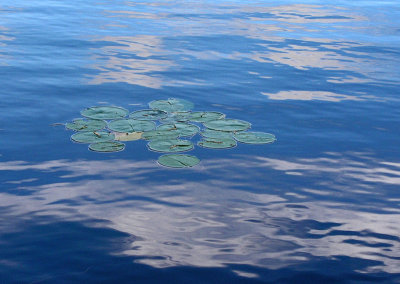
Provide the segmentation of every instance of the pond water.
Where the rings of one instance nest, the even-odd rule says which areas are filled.
[[[400,8],[398,1],[336,1],[330,6],[324,1],[141,1],[42,1],[3,0],[0,4],[0,138],[0,283],[39,283],[92,282],[133,283],[263,283],[395,282],[400,281],[400,130]],[[277,138],[276,143],[264,145],[238,144],[236,148],[219,150],[196,147],[190,153],[202,160],[197,166],[186,169],[170,169],[157,164],[159,153],[149,151],[144,140],[127,142],[124,151],[106,154],[89,151],[87,145],[74,143],[69,139],[73,132],[51,124],[68,122],[80,116],[80,111],[91,106],[117,105],[132,111],[148,108],[148,102],[172,97],[193,102],[196,110],[224,112],[227,117],[252,122],[252,130],[273,133]]]

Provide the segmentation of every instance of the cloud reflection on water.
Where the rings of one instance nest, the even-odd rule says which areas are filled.
[[[400,165],[394,162],[380,161],[362,153],[326,153],[325,157],[284,160],[254,156],[250,158],[204,160],[201,166],[181,173],[158,167],[151,161],[110,160],[106,161],[70,160],[55,160],[35,164],[22,161],[0,162],[0,171],[25,172],[24,177],[25,182],[8,184],[15,189],[0,194],[0,206],[13,205],[13,215],[22,215],[31,213],[61,216],[67,219],[81,217],[101,219],[110,221],[114,229],[137,236],[131,247],[123,253],[141,257],[139,262],[158,267],[189,265],[194,266],[223,266],[227,263],[247,264],[275,269],[301,263],[320,256],[346,256],[377,260],[381,265],[370,269],[398,272],[396,256],[400,243],[397,234],[397,221],[400,216],[396,199],[389,203],[385,199],[385,186],[396,186],[400,181]],[[59,181],[47,183],[44,179],[28,180],[31,175],[36,177],[38,172],[58,177]],[[273,182],[278,177],[274,172],[290,175],[297,180]],[[314,187],[314,191],[325,191],[327,199],[306,190]],[[365,198],[366,202],[358,204],[350,203],[353,198]],[[193,180],[190,173],[195,173],[200,179]],[[12,192],[30,193],[22,196]],[[290,192],[305,197],[299,199]],[[220,179],[228,175],[230,179]]]
[[[258,63],[260,69],[281,68],[289,67],[299,70],[306,71],[313,69],[337,72],[327,72],[323,79],[333,84],[354,83],[370,83],[379,80],[393,81],[393,71],[399,63],[397,57],[389,55],[384,52],[368,52],[369,41],[356,41],[352,38],[332,37],[331,33],[342,35],[351,34],[356,22],[359,27],[370,23],[367,15],[358,14],[351,10],[333,6],[311,5],[275,5],[264,4],[251,5],[244,3],[195,3],[175,5],[168,3],[151,3],[152,5],[127,1],[120,5],[120,9],[105,10],[104,26],[112,32],[117,25],[120,30],[136,31],[138,25],[153,26],[158,35],[148,34],[144,31],[137,31],[133,35],[95,36],[94,42],[110,41],[110,45],[93,50],[93,68],[99,73],[95,75],[87,75],[89,84],[95,84],[123,82],[146,87],[159,89],[165,86],[211,85],[202,75],[202,80],[197,80],[195,75],[207,73],[214,68],[214,62],[218,60],[230,60],[232,65],[240,61],[251,60]],[[178,71],[187,64],[187,60],[196,61],[197,70],[193,68],[193,80],[178,80],[166,74],[171,71]],[[200,42],[216,35],[224,43],[216,48],[198,48],[189,44],[193,41]],[[260,74],[259,78],[273,81],[277,79],[273,76]],[[246,38],[247,47],[243,48],[238,37]],[[175,45],[165,43],[175,41]],[[360,98],[355,94],[354,99]]]
[[[368,99],[369,100],[376,98],[373,96],[363,95],[355,96],[340,94],[324,91],[281,91],[275,94],[263,92],[261,94],[266,96],[270,99],[275,100],[318,100],[334,102],[339,102],[344,100],[361,101]]]
[[[372,137],[373,143],[365,143],[375,126],[394,130],[394,114],[379,116],[390,107],[366,103],[352,115],[339,104],[325,108],[326,104],[267,103],[261,92],[273,99],[323,100],[333,102],[345,100],[376,100],[370,90],[387,96],[391,91],[382,87],[398,77],[398,51],[393,40],[380,41],[390,35],[369,26],[381,26],[377,19],[362,14],[366,11],[313,5],[281,5],[240,1],[226,3],[109,1],[83,5],[44,3],[28,3],[22,14],[5,11],[12,25],[12,42],[6,31],[0,41],[15,59],[13,68],[9,68],[7,111],[3,113],[16,135],[11,135],[0,169],[3,188],[0,193],[1,219],[2,244],[11,249],[3,262],[21,273],[21,262],[31,268],[35,262],[65,271],[87,256],[85,249],[89,246],[108,255],[120,253],[120,243],[109,246],[106,230],[86,231],[85,220],[104,220],[99,226],[108,226],[133,236],[123,243],[123,254],[138,257],[137,261],[156,267],[201,266],[223,267],[232,264],[274,269],[285,268],[280,274],[285,278],[287,271],[308,271],[325,276],[324,266],[318,260],[337,260],[343,266],[351,262],[345,273],[336,267],[331,271],[348,277],[356,272],[382,271],[399,272],[398,262],[399,240],[398,232],[400,167],[396,160],[383,160],[364,153],[325,153],[316,158],[318,149],[297,147],[282,148],[268,156],[248,155],[206,159],[196,168],[180,171],[174,171],[158,167],[154,161],[136,161],[134,156],[124,159],[111,159],[112,155],[96,155],[97,161],[78,159],[83,152],[86,158],[96,154],[65,147],[64,135],[49,135],[47,124],[50,118],[70,119],[74,106],[99,101],[115,103],[108,93],[129,89],[115,83],[125,83],[145,87],[135,98],[147,101],[145,94],[164,95],[175,93],[174,89],[157,92],[145,88],[161,89],[167,86],[212,86],[212,88],[183,88],[186,97],[202,106],[210,105],[229,114],[240,112],[243,118],[251,112],[259,118],[258,123],[269,122],[290,136],[303,135],[323,138],[332,143],[343,142],[340,149],[352,148],[360,140],[360,147],[391,146],[393,134],[386,140]],[[43,162],[3,161],[15,155],[29,159],[49,159]],[[28,228],[26,221],[52,222],[51,226]],[[124,104],[132,102],[130,96],[118,94],[115,99]],[[105,266],[117,265],[115,276],[126,268],[107,259]],[[84,73],[88,84],[101,86],[80,86],[74,77],[81,79]],[[77,220],[75,230],[71,230],[63,221]],[[328,133],[341,137],[329,141]],[[53,255],[42,261],[42,252]],[[44,274],[54,274],[53,269],[44,269]],[[51,229],[62,228],[54,237]],[[16,130],[30,126],[26,133]],[[371,119],[360,121],[366,113]],[[201,104],[206,96],[210,104]],[[107,274],[98,269],[98,275]]]
[[[11,58],[10,59],[10,54],[5,50],[9,42],[15,40],[15,37],[9,35],[9,29],[6,27],[0,25],[0,66],[8,66],[8,62]]]
[[[95,40],[101,42],[109,42],[110,44],[102,48],[93,55],[92,60],[96,63],[91,67],[96,69],[100,73],[93,77],[88,76],[90,79],[88,84],[97,84],[123,82],[151,88],[159,88],[163,85],[163,80],[161,76],[156,73],[164,71],[174,65],[171,61],[160,57],[160,51],[161,40],[158,36],[144,35],[137,36],[118,36],[120,37],[110,36],[105,37]]]

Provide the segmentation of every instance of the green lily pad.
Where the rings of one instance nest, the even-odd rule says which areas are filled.
[[[196,122],[204,122],[222,119],[225,118],[225,114],[218,112],[207,112],[203,111],[201,112],[192,112],[190,116],[190,120]]]
[[[89,149],[93,151],[100,152],[116,152],[124,150],[125,146],[125,144],[118,142],[100,142],[98,143],[93,143],[89,145]]]
[[[71,137],[72,140],[79,143],[90,143],[105,142],[109,141],[114,140],[115,136],[111,133],[103,131],[85,132],[82,132],[84,131],[73,134]]]
[[[143,132],[135,132],[127,133],[129,132],[124,133],[120,133],[116,132],[114,133],[115,137],[114,140],[119,141],[133,141],[140,140],[142,137]]]
[[[192,167],[198,164],[201,161],[196,157],[191,155],[177,154],[166,154],[168,155],[163,155],[158,159],[158,163],[161,165],[168,167],[177,168],[181,168]]]
[[[117,119],[119,120],[114,120],[108,123],[108,128],[113,131],[118,132],[140,132],[149,131],[155,129],[155,123],[151,121],[147,121],[130,119]]]
[[[124,108],[113,106],[97,106],[84,109],[80,113],[86,118],[76,119],[69,123],[63,124],[68,129],[79,131],[71,136],[71,140],[80,143],[89,143],[89,150],[100,152],[112,152],[121,151],[126,147],[121,141],[149,140],[147,145],[149,150],[166,153],[178,153],[195,149],[192,141],[177,139],[181,137],[191,137],[197,134],[200,130],[198,123],[202,123],[204,127],[201,132],[202,140],[197,142],[198,146],[215,149],[222,149],[235,147],[238,142],[254,144],[261,144],[272,143],[277,140],[273,134],[261,132],[246,132],[252,125],[248,122],[236,119],[226,119],[225,114],[215,111],[199,111],[191,112],[194,104],[184,99],[171,98],[164,100],[154,100],[149,103],[149,109],[138,110],[130,113]],[[159,164],[166,167],[179,168],[191,167],[197,165],[200,161],[196,156],[178,154],[174,155],[162,155],[158,160]],[[102,131],[105,127],[109,128]],[[129,118],[125,117],[129,114]]]
[[[153,140],[148,143],[148,145],[149,149],[154,151],[161,152],[182,152],[191,150],[194,148],[193,143],[187,140],[173,139],[171,140]]]
[[[238,141],[243,143],[256,144],[262,144],[273,143],[276,139],[275,135],[269,133],[259,132],[239,132],[234,134],[234,138]]]
[[[213,138],[203,138],[202,140],[197,143],[197,145],[202,147],[209,148],[218,149],[231,148],[236,146],[237,145],[236,141],[232,138],[223,138],[219,139]]]
[[[202,124],[207,128],[214,130],[223,131],[227,132],[242,131],[246,130],[251,127],[251,124],[245,121],[234,119],[219,119],[221,120],[217,120],[209,121]]]
[[[108,106],[97,106],[93,107],[87,108],[81,111],[81,115],[88,118],[93,119],[108,120],[113,119],[117,119],[126,117],[128,115],[129,111],[125,109],[120,107]]]
[[[195,135],[200,130],[198,126],[192,124],[182,123],[175,123],[173,124],[163,124],[157,127],[157,130],[163,130],[170,131],[174,132],[175,131],[179,133],[179,136],[183,137],[187,137]]]
[[[147,131],[142,134],[142,138],[146,140],[170,140],[175,139],[179,137],[179,133],[177,131],[159,130],[150,130],[152,131]]]
[[[191,112],[176,112],[174,113],[173,113],[169,116],[160,120],[160,122],[164,124],[169,123],[175,123],[179,122],[183,123],[189,121]]]
[[[69,123],[66,123],[65,126],[68,129],[78,131],[93,131],[100,130],[106,127],[106,122],[102,120],[87,119],[83,119],[79,118],[81,119],[76,119]]]
[[[131,119],[142,120],[158,120],[167,117],[167,113],[163,111],[154,109],[151,109],[147,110],[142,110],[136,111],[130,114],[129,116]]]
[[[232,138],[232,133],[230,132],[226,132],[209,129],[208,130],[207,128],[200,132],[201,137],[202,136],[208,138],[223,139],[228,138]]]
[[[194,106],[194,104],[188,101],[183,99],[170,98],[167,100],[159,100],[153,101],[149,103],[150,108],[159,110],[164,111],[169,113],[172,112],[187,111],[191,110]]]

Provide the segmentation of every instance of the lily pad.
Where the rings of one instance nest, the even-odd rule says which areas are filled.
[[[219,139],[213,138],[203,138],[202,140],[197,143],[197,145],[202,147],[209,148],[218,149],[231,148],[236,146],[237,145],[236,141],[232,138],[223,138]]]
[[[119,120],[114,120],[108,123],[108,128],[113,131],[118,132],[140,132],[149,131],[155,129],[155,123],[151,121],[147,121],[130,119],[117,119]]]
[[[164,130],[168,131],[175,132],[175,131],[179,133],[179,136],[183,137],[187,137],[195,135],[200,130],[198,126],[192,124],[182,123],[177,122],[179,123],[169,124],[163,124],[157,127],[157,130]]]
[[[76,119],[72,121],[74,122],[66,123],[65,126],[66,128],[71,130],[80,131],[93,131],[100,130],[106,127],[106,122],[102,120],[86,119]]]
[[[226,132],[209,129],[208,130],[207,128],[200,132],[200,133],[203,137],[210,138],[223,139],[228,138],[232,138],[232,136],[231,132]]]
[[[94,143],[89,145],[89,149],[93,151],[100,152],[116,152],[124,150],[125,146],[125,144],[118,142],[100,142],[98,143]]]
[[[163,155],[158,159],[158,163],[161,165],[168,167],[177,168],[181,168],[192,167],[198,164],[201,161],[196,157],[191,155],[177,154],[166,154],[168,155]]]
[[[167,100],[159,100],[153,101],[149,103],[150,108],[159,110],[167,112],[172,112],[187,111],[191,110],[194,106],[194,104],[188,101],[183,99],[170,98]]]
[[[128,115],[129,111],[125,109],[120,107],[108,106],[97,106],[93,107],[87,108],[81,111],[81,115],[88,118],[93,119],[108,120],[113,119],[117,119],[126,117]]]
[[[192,112],[190,116],[190,120],[196,122],[204,122],[222,119],[225,118],[225,114],[218,112],[207,112],[203,111],[201,112]]]
[[[269,133],[259,132],[239,132],[234,134],[234,138],[238,141],[243,143],[256,144],[262,144],[273,143],[276,139],[275,135]]]
[[[71,137],[72,140],[79,143],[90,143],[105,142],[109,141],[114,140],[114,134],[107,132],[103,131],[83,132],[84,131],[73,134]]]
[[[152,131],[147,131],[142,134],[142,138],[146,140],[170,140],[175,139],[179,137],[179,133],[177,131],[159,130],[150,130]]]
[[[189,121],[191,112],[176,112],[174,113],[173,113],[169,116],[165,118],[161,119],[160,118],[160,122],[164,124],[165,123],[170,123],[185,122]]]
[[[171,140],[153,140],[148,143],[148,145],[149,149],[154,151],[161,152],[182,152],[191,150],[194,148],[193,143],[187,140],[173,139]]]
[[[158,120],[167,117],[167,113],[163,111],[154,109],[150,109],[146,110],[142,110],[136,111],[130,114],[129,117],[133,119],[140,120]]]
[[[135,141],[141,139],[142,137],[143,132],[139,132],[125,133],[121,133],[115,132],[114,135],[115,135],[115,139],[113,140],[120,141]]]
[[[242,131],[246,130],[251,127],[250,123],[245,121],[234,119],[221,119],[217,120],[209,121],[202,124],[207,128],[214,130],[223,131],[227,132]]]

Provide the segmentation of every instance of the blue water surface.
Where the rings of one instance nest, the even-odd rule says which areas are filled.
[[[400,282],[400,99],[400,6],[398,1],[228,1],[112,1],[2,0],[0,6],[0,283],[331,283]],[[279,140],[269,145],[240,144],[234,149],[214,150],[197,147],[190,153],[202,160],[197,167],[179,170],[162,167],[156,163],[159,153],[148,151],[145,141],[128,142],[123,152],[102,154],[89,151],[87,145],[71,143],[72,132],[50,124],[67,122],[80,116],[80,110],[93,105],[117,105],[133,111],[146,108],[149,101],[171,97],[193,101],[196,110],[221,111],[228,117],[251,121],[253,130],[274,133]]]

